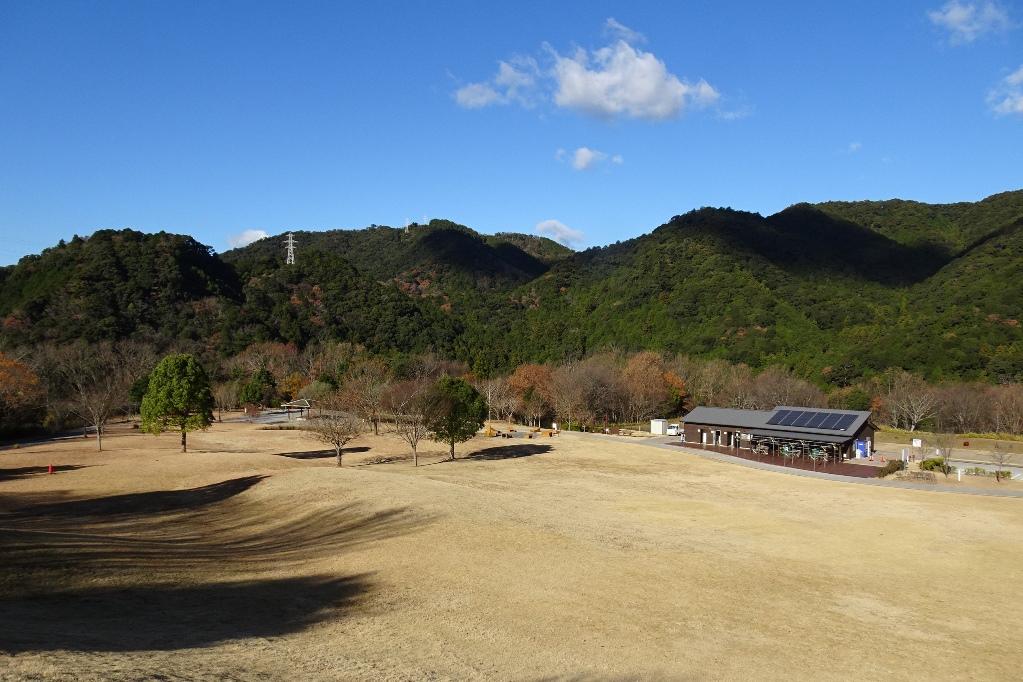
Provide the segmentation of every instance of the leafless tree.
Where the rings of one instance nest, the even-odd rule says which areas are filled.
[[[428,424],[432,405],[430,394],[431,382],[423,377],[394,383],[389,387],[386,403],[394,418],[394,429],[396,434],[409,445],[412,452],[414,466],[418,466],[418,443],[429,436]]]
[[[953,433],[933,433],[929,440],[941,459],[941,469],[946,478],[951,473],[952,467],[950,462],[957,439],[957,435]]]
[[[755,377],[753,390],[754,401],[760,409],[771,409],[779,405],[785,405],[809,407],[820,407],[826,405],[826,398],[821,390],[809,382],[794,376],[788,368],[778,367],[770,367]]]
[[[571,428],[573,417],[578,418],[584,414],[586,407],[586,398],[583,384],[578,380],[578,363],[571,363],[555,368],[551,375],[550,395],[554,411],[560,420],[567,420],[567,428]]]
[[[670,388],[664,378],[667,370],[663,358],[657,353],[646,351],[631,355],[622,370],[622,384],[625,390],[626,403],[629,422],[637,422],[663,414],[671,397]]]
[[[938,407],[938,397],[936,391],[920,377],[902,370],[889,370],[886,377],[889,407],[895,420],[895,427],[905,427],[910,431],[915,431],[923,421],[935,415]]]
[[[992,388],[993,398],[993,420],[995,427],[995,431],[1000,433],[1004,432],[1016,434],[1023,434],[1023,385],[1019,384],[1007,384]]]
[[[98,449],[102,451],[102,437],[106,424],[117,409],[126,403],[130,376],[125,369],[124,359],[110,342],[87,344],[80,342],[63,348],[60,358],[60,367],[70,393],[71,410],[96,431]]]
[[[991,452],[991,458],[996,466],[995,477],[997,482],[1001,482],[1002,471],[1004,471],[1006,466],[1011,465],[1015,457],[1014,453],[1010,452],[1005,444],[1000,442],[995,442]]]
[[[239,390],[237,382],[233,381],[219,383],[215,386],[212,392],[218,411],[218,421],[222,421],[222,411],[234,409],[237,406]]]
[[[938,413],[941,426],[960,433],[983,432],[987,430],[988,422],[993,414],[992,396],[987,385],[975,383],[955,383],[947,384],[938,389]]]
[[[379,426],[389,383],[387,366],[380,360],[372,359],[362,361],[353,366],[343,379],[341,393],[346,404],[365,420],[372,424],[375,435],[379,434]]]
[[[349,407],[343,399],[335,394],[325,400],[320,415],[315,419],[307,421],[305,428],[321,441],[333,447],[336,453],[338,467],[342,467],[342,459],[344,446],[359,437],[363,431],[363,420],[349,411]]]
[[[517,403],[517,399],[509,384],[507,377],[499,377],[494,392],[494,410],[501,421],[511,423]]]

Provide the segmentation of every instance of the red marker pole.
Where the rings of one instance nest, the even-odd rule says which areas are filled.
[[[49,464],[48,467],[48,474],[53,474],[54,472],[54,468],[52,464]]]

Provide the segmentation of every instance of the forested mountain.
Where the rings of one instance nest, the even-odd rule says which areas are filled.
[[[51,339],[136,337],[164,343],[191,343],[227,355],[255,341],[278,340],[303,345],[327,338],[353,341],[379,353],[435,352],[467,361],[480,373],[509,369],[524,361],[556,361],[581,357],[604,348],[661,350],[727,359],[759,367],[781,363],[822,385],[840,386],[891,367],[904,367],[935,378],[956,377],[998,380],[1023,377],[1022,284],[1018,275],[1023,263],[1023,191],[997,195],[976,203],[931,205],[908,201],[801,203],[769,217],[726,209],[702,209],[678,216],[645,236],[577,253],[544,238],[515,234],[484,235],[442,219],[404,229],[374,226],[361,230],[297,232],[298,265],[285,266],[282,240],[278,236],[218,255],[185,236],[106,230],[56,246],[0,272],[1,342],[11,347]]]

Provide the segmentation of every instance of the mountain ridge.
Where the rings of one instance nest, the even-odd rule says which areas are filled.
[[[218,353],[236,352],[252,341],[281,340],[301,345],[329,338],[349,340],[383,353],[433,351],[466,360],[483,372],[529,361],[561,361],[609,347],[625,350],[653,349],[722,358],[759,367],[781,363],[822,384],[837,385],[899,365],[931,376],[996,380],[1023,375],[1023,339],[1014,302],[1023,299],[1023,290],[1013,275],[1023,264],[1023,191],[1000,193],[979,202],[935,205],[901,201],[799,203],[769,216],[729,209],[702,208],[679,215],[642,236],[576,252],[538,236],[510,233],[487,235],[444,219],[421,225],[294,233],[299,244],[298,266],[286,267],[279,237],[218,254],[187,236],[107,230],[51,248],[0,270],[0,339],[7,345],[82,337],[92,339],[131,336],[192,343]]]

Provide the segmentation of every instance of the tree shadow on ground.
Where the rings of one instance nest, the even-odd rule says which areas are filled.
[[[285,453],[276,453],[276,456],[302,460],[315,459],[322,459],[336,457],[336,451],[332,449],[322,449],[324,450],[305,451]],[[360,447],[344,448],[343,455],[367,452],[371,447],[361,446]]]
[[[366,576],[335,578],[313,576],[283,579],[209,583],[197,585],[159,585],[86,588],[0,601],[0,652],[13,653],[60,650],[110,652],[153,650],[166,651],[215,645],[220,642],[257,637],[275,637],[297,632],[317,623],[341,617],[371,588]]]
[[[16,517],[76,517],[123,515],[145,515],[192,509],[221,502],[242,493],[263,480],[266,476],[248,476],[199,487],[183,490],[142,492],[81,500],[65,501],[17,509],[12,513]]]
[[[316,578],[302,574],[309,563],[339,556],[359,545],[381,541],[411,532],[432,521],[431,516],[402,509],[367,510],[360,505],[332,506],[327,502],[297,508],[290,497],[242,495],[266,477],[250,476],[182,491],[162,491],[38,504],[0,515],[0,650],[17,651],[62,649],[108,651],[180,648],[211,645],[226,640],[287,634],[332,617],[371,587],[366,577]],[[262,572],[273,572],[273,579],[252,579]]]
[[[37,475],[48,475],[48,466],[27,466],[14,468],[0,469],[0,482],[8,480],[14,480]],[[53,467],[54,473],[70,471],[86,468],[92,465],[57,465]]]
[[[501,460],[518,458],[548,453],[553,449],[550,445],[530,444],[518,444],[516,445],[500,446],[478,451],[463,458],[467,460]]]

